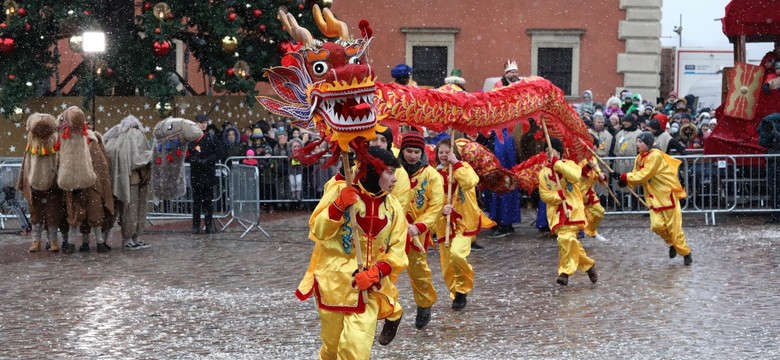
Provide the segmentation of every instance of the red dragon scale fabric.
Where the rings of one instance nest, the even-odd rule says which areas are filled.
[[[547,80],[539,77],[529,77],[509,86],[482,93],[470,93],[453,89],[424,89],[396,84],[378,83],[366,56],[372,33],[367,21],[360,21],[361,39],[351,39],[343,22],[336,20],[328,8],[321,11],[316,5],[313,13],[318,27],[325,36],[339,39],[334,41],[321,41],[313,39],[309,31],[299,26],[293,16],[280,10],[279,17],[288,32],[299,43],[286,48],[298,50],[284,55],[281,66],[267,69],[266,74],[279,99],[260,96],[257,100],[272,113],[294,118],[294,125],[304,128],[316,128],[330,145],[329,152],[347,151],[355,139],[374,139],[376,131],[385,129],[380,123],[404,123],[414,126],[422,126],[441,131],[451,128],[470,134],[483,133],[513,127],[518,123],[526,124],[530,118],[545,119],[551,136],[562,138],[569,157],[578,161],[590,155],[578,138],[590,144],[592,140],[583,122],[565,100],[562,91]],[[312,143],[298,151],[295,156],[309,163],[325,152],[309,155],[320,143]]]

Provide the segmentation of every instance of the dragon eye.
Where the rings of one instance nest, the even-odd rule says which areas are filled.
[[[315,75],[320,76],[324,75],[329,69],[329,68],[328,64],[324,61],[317,61],[312,65],[312,69]]]
[[[350,58],[349,61],[350,64],[362,64],[362,62],[363,62],[361,58],[357,56],[354,56]]]

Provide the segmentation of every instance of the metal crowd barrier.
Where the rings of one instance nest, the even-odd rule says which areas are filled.
[[[29,214],[28,204],[23,195],[22,190],[16,189],[16,185],[21,169],[21,158],[3,158],[0,164],[0,193],[0,218],[0,229],[5,229],[5,221],[11,219],[16,219],[17,217],[14,213],[10,205],[6,200],[14,199],[18,201],[25,213]]]
[[[185,175],[187,191],[185,195],[180,198],[171,200],[161,200],[152,198],[149,201],[150,210],[147,216],[147,220],[151,221],[158,220],[167,220],[192,219],[192,189],[190,181],[190,165],[185,162]],[[230,203],[228,200],[228,184],[230,176],[230,168],[225,165],[217,163],[215,174],[217,181],[214,187],[212,199],[214,208],[213,213],[213,218],[222,224],[222,221],[230,216]]]
[[[226,162],[230,165],[231,173],[228,190],[231,213],[231,219],[223,226],[222,230],[228,227],[231,223],[235,221],[245,229],[241,236],[242,239],[248,232],[254,228],[258,229],[270,239],[270,235],[260,226],[261,206],[260,199],[259,170],[257,166],[241,164],[240,162],[234,162],[232,158]]]

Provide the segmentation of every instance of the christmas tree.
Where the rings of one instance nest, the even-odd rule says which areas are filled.
[[[88,99],[95,95],[141,95],[156,98],[161,109],[169,108],[174,96],[195,93],[176,70],[176,45],[182,46],[199,61],[200,70],[211,78],[210,93],[244,94],[249,103],[254,103],[256,82],[265,81],[262,69],[280,64],[281,56],[294,45],[277,18],[280,9],[290,13],[316,36],[320,34],[313,22],[311,8],[317,1],[305,0],[202,0],[172,0],[160,3],[119,0],[92,1],[88,0],[34,1],[20,0],[18,5],[12,0],[6,0],[11,13],[0,27],[0,110],[7,116],[14,113],[29,97],[55,93],[49,89],[49,80],[59,63],[55,46],[59,39],[69,39],[69,47],[78,53],[82,50],[81,33],[94,30],[105,32],[107,45],[104,53],[84,55],[84,60],[55,90],[61,89],[75,77],[77,81],[68,95],[84,96],[84,107],[89,108]],[[185,90],[177,89],[182,84]]]

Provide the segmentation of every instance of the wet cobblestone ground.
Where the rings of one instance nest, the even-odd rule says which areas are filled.
[[[406,314],[395,340],[388,346],[374,345],[372,359],[487,359],[566,358],[586,359],[777,358],[780,353],[780,293],[778,289],[780,225],[763,226],[761,217],[718,217],[718,227],[705,226],[702,218],[686,216],[686,231],[694,252],[694,265],[686,268],[679,257],[670,261],[665,244],[649,231],[648,217],[607,217],[601,232],[610,241],[583,240],[587,253],[596,260],[600,276],[598,284],[591,284],[585,274],[573,275],[567,288],[556,285],[557,244],[527,225],[532,216],[527,216],[515,235],[499,239],[479,238],[486,249],[472,252],[470,259],[476,271],[475,289],[464,312],[451,312],[439,270],[438,253],[429,254],[440,301],[434,305],[432,322],[422,330],[414,329],[414,306],[407,276],[398,280]],[[319,322],[313,301],[300,302],[292,294],[307,265],[312,243],[306,239],[306,214],[298,213],[264,223],[271,240],[254,231],[241,240],[237,230],[212,236],[189,236],[186,223],[153,226],[146,239],[153,248],[131,252],[120,250],[116,232],[109,241],[115,249],[104,255],[93,252],[68,255],[26,252],[30,239],[6,233],[0,236],[0,358],[115,359],[315,359],[319,346]]]

